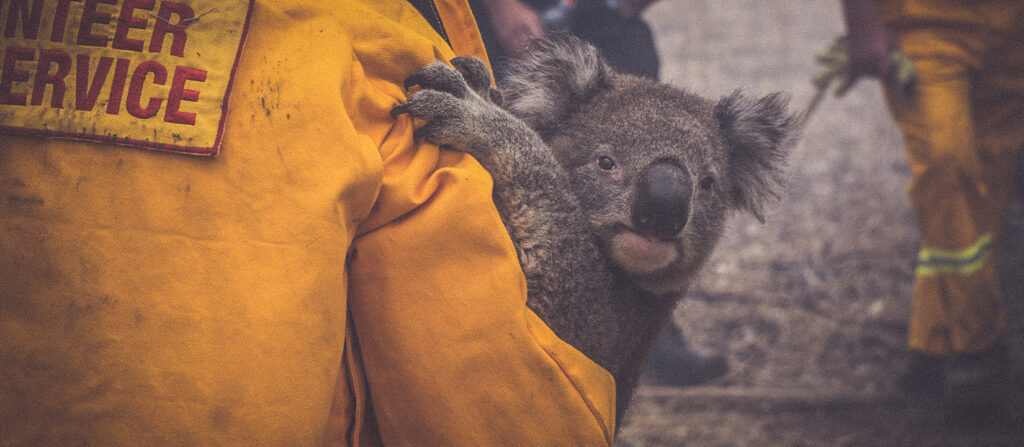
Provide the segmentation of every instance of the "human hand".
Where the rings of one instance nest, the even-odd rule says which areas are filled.
[[[893,38],[879,18],[871,0],[845,0],[843,4],[847,27],[846,47],[850,72],[853,77],[866,76],[885,79],[889,75],[890,67],[890,53],[897,47]]]
[[[847,48],[850,66],[852,74],[886,79],[889,73],[889,54],[895,47],[891,37],[884,27],[866,27],[869,29],[850,28],[847,38]]]
[[[487,0],[487,7],[488,14],[500,42],[503,47],[511,56],[516,57],[524,51],[531,39],[545,36],[540,15],[530,7],[518,0]]]

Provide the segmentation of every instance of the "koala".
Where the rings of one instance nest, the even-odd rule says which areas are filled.
[[[786,154],[800,126],[798,117],[787,112],[787,99],[779,93],[752,100],[739,91],[715,102],[677,88],[613,71],[592,46],[569,36],[535,42],[498,91],[490,87],[491,74],[482,60],[456,57],[449,65],[436,62],[407,77],[405,88],[420,87],[392,111],[393,116],[407,114],[426,122],[414,131],[414,137],[471,154],[493,175],[495,203],[515,245],[528,283],[527,305],[561,338],[610,372],[616,381],[617,420],[624,414],[637,383],[643,360],[662,329],[670,322],[672,312],[719,239],[731,210],[746,210],[763,222],[767,202],[778,199],[783,185]]]

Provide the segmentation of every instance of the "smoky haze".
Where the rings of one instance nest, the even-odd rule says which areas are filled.
[[[904,190],[910,175],[899,134],[887,111],[876,81],[862,81],[841,99],[827,97],[818,108],[792,154],[791,183],[787,197],[771,211],[765,226],[746,216],[737,217],[692,290],[676,310],[675,319],[693,343],[728,355],[732,372],[706,386],[689,389],[650,386],[641,388],[622,428],[618,445],[657,445],[1019,445],[1023,429],[1015,425],[965,434],[950,428],[941,417],[941,402],[902,394],[894,383],[905,366],[906,336],[918,239],[914,216]],[[844,32],[839,1],[662,0],[644,13],[653,30],[662,64],[661,79],[711,97],[725,95],[740,86],[754,94],[780,90],[790,92],[794,108],[804,107],[813,95],[814,56]],[[1024,196],[1019,185],[999,256],[1008,314],[1008,341],[1018,370],[1024,368]]]

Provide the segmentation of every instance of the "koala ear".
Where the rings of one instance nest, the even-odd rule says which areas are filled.
[[[769,201],[780,199],[786,180],[787,154],[802,125],[797,116],[787,113],[788,97],[780,92],[755,100],[748,99],[738,90],[716,104],[713,113],[725,138],[728,152],[732,207],[747,210],[763,223],[765,215],[764,210]]]
[[[524,54],[515,64],[507,79],[501,85],[505,108],[514,115],[522,119],[532,128],[545,137],[567,116],[603,88],[610,86],[610,68],[604,63],[595,47],[575,37],[564,35],[555,35],[546,39],[534,40]]]

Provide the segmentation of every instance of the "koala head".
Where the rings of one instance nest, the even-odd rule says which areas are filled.
[[[654,295],[669,295],[685,289],[716,244],[730,210],[745,210],[763,222],[766,203],[779,198],[784,179],[785,154],[798,129],[800,120],[786,111],[786,100],[780,93],[753,100],[738,91],[716,102],[670,86],[615,72],[602,61],[594,47],[570,36],[536,43],[502,87],[506,108],[538,131],[571,178],[573,187],[595,230],[602,249],[615,268]]]

